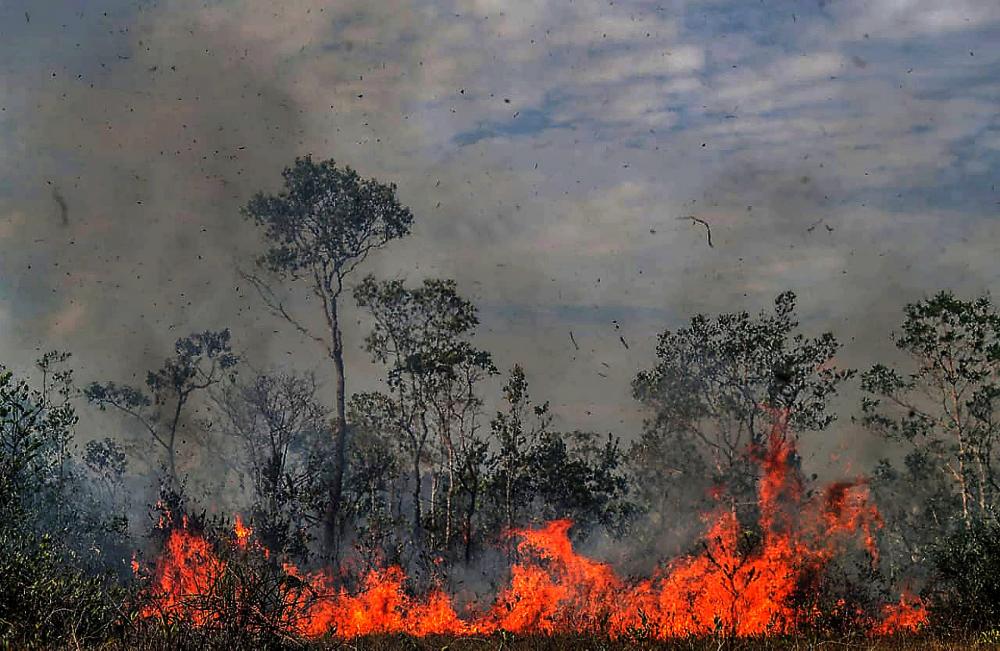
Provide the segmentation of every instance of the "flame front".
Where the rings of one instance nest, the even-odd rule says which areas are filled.
[[[779,418],[759,459],[762,473],[758,489],[761,539],[748,551],[740,547],[741,527],[734,513],[723,508],[709,515],[702,552],[672,560],[647,579],[625,582],[610,566],[575,553],[569,537],[572,521],[558,519],[541,527],[517,530],[519,561],[512,566],[509,583],[497,595],[492,605],[467,618],[460,617],[450,597],[439,588],[419,597],[407,592],[405,571],[396,565],[369,572],[356,593],[347,592],[329,572],[304,573],[288,563],[282,569],[298,586],[285,592],[284,605],[293,614],[286,622],[292,632],[309,637],[332,634],[345,639],[380,633],[473,635],[501,631],[530,634],[591,633],[616,638],[639,634],[660,639],[697,635],[755,636],[793,633],[822,613],[814,606],[793,605],[793,597],[837,555],[852,545],[866,550],[873,564],[878,561],[874,534],[883,524],[864,481],[833,483],[816,499],[804,500],[800,476],[793,465],[794,449]],[[200,626],[211,626],[222,617],[206,599],[227,568],[205,537],[192,532],[185,521],[170,530],[163,553],[155,565],[149,593],[152,601],[142,615],[186,619]],[[885,604],[880,617],[868,620],[870,632],[878,636],[919,629],[927,620],[927,611],[918,598],[905,593],[898,604]],[[237,518],[234,545],[245,552],[251,549],[252,530]]]

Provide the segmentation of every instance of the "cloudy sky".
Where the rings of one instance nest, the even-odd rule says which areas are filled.
[[[418,218],[413,236],[373,258],[368,271],[418,280],[429,275],[453,277],[481,309],[480,344],[494,351],[501,367],[522,361],[538,397],[551,399],[562,425],[633,433],[643,417],[629,397],[628,381],[650,361],[657,331],[681,324],[694,312],[765,308],[783,288],[797,291],[807,329],[831,328],[846,341],[845,364],[861,364],[887,352],[887,337],[905,302],[945,286],[970,295],[998,287],[1000,238],[1000,4],[993,0],[678,0],[646,1],[356,0],[2,1],[0,9],[0,347],[5,363],[22,366],[42,348],[73,350],[83,379],[128,378],[168,352],[172,340],[192,330],[227,326],[255,362],[315,367],[317,352],[261,310],[233,273],[261,245],[238,211],[253,191],[278,189],[281,168],[299,153],[331,158],[394,184]],[[370,388],[378,375],[359,348],[364,328],[352,317],[347,335],[351,389]],[[702,225],[678,219],[692,214],[711,224],[713,248]]]

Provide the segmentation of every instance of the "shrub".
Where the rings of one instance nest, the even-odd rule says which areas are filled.
[[[977,523],[966,529],[962,529],[945,538],[932,553],[932,578],[929,590],[932,621],[938,626],[967,631],[982,631],[1000,627],[1000,526],[994,523]]]
[[[0,527],[0,647],[48,647],[106,640],[118,626],[126,590],[117,585],[110,576],[93,573],[84,568],[79,558],[60,541],[47,534],[41,534],[18,526],[18,520],[5,520],[11,524]]]

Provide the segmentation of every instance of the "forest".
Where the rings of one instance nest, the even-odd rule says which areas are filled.
[[[243,206],[246,227],[259,231],[260,253],[238,272],[277,328],[289,328],[310,342],[333,383],[295,366],[259,367],[236,351],[242,327],[191,332],[161,353],[161,363],[129,378],[90,379],[67,350],[44,353],[31,373],[0,368],[0,641],[5,648],[341,648],[682,648],[792,648],[804,640],[860,644],[964,646],[1000,642],[1000,450],[1000,315],[989,297],[935,293],[900,307],[898,328],[885,336],[886,357],[858,370],[837,364],[842,344],[833,332],[803,333],[794,292],[782,292],[758,311],[691,315],[684,326],[661,331],[652,360],[635,371],[630,391],[646,416],[642,432],[558,431],[550,407],[516,359],[499,359],[477,345],[478,309],[449,278],[382,278],[362,274],[364,262],[408,235],[415,219],[394,187],[331,161],[301,157],[284,170],[281,191],[254,195]],[[864,468],[811,468],[800,453],[849,422],[885,439],[886,456]],[[381,374],[379,390],[352,393],[344,355],[366,355]],[[345,350],[343,329],[358,327],[364,334],[364,350]],[[233,478],[226,495],[207,492],[204,476]],[[348,301],[366,315],[357,325],[342,319]],[[294,309],[286,298],[293,289],[310,297]],[[861,401],[838,402],[849,386]]]

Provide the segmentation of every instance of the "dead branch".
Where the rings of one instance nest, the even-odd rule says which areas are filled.
[[[712,241],[712,234],[710,225],[707,221],[692,215],[681,217],[678,218],[679,221],[690,221],[701,224],[705,227],[707,234],[707,240],[709,247],[715,248]]]

